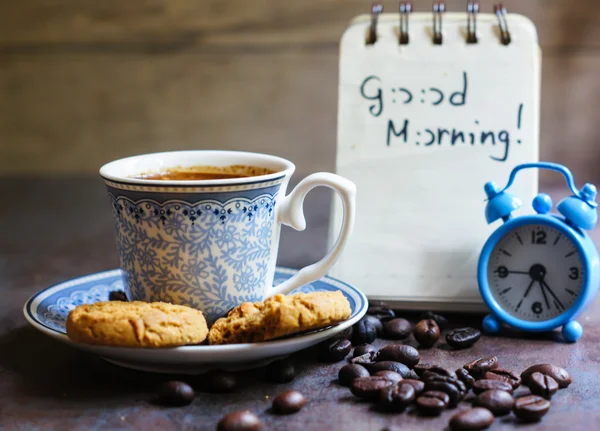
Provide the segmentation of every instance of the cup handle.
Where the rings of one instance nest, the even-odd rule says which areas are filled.
[[[355,217],[355,205],[356,187],[354,183],[340,176],[330,173],[314,173],[302,180],[282,201],[279,208],[278,219],[280,223],[290,226],[296,230],[303,231],[306,227],[306,222],[303,211],[303,202],[309,191],[319,186],[325,186],[334,190],[341,198],[343,205],[343,222],[338,238],[331,251],[319,261],[302,269],[292,277],[279,285],[274,287],[271,294],[285,294],[301,286],[319,279],[325,275],[338,259],[352,231]]]

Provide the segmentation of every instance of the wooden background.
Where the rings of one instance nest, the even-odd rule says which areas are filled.
[[[0,2],[0,174],[95,173],[102,163],[119,157],[158,150],[215,148],[240,149],[273,153],[295,160],[301,173],[334,169],[336,125],[338,41],[351,17],[369,11],[370,2],[354,0],[251,1],[243,0],[158,0],[136,1],[108,0],[5,0]],[[542,158],[567,164],[586,180],[600,177],[598,139],[600,87],[600,2],[593,0],[505,0],[508,11],[528,15],[537,25],[543,53],[541,144]],[[465,1],[448,1],[446,10],[465,10]],[[432,2],[416,0],[413,10],[429,10]],[[386,12],[396,11],[399,3],[386,1]],[[493,3],[482,1],[482,12],[491,12]]]

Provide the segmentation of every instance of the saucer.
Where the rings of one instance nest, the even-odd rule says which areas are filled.
[[[98,355],[104,359],[117,365],[138,370],[153,372],[187,374],[198,374],[214,369],[238,370],[258,367],[300,350],[307,348],[327,339],[353,325],[367,312],[368,302],[364,294],[356,288],[346,283],[327,276],[319,280],[297,289],[292,293],[340,290],[349,301],[352,313],[350,318],[338,325],[278,340],[245,344],[184,346],[173,348],[135,348],[102,346],[74,343],[67,337],[65,326],[68,313],[78,305],[108,300],[110,291],[124,289],[121,269],[96,273],[66,281],[48,288],[32,296],[24,305],[24,316],[33,326],[45,334],[72,346]],[[279,284],[294,275],[298,270],[276,267],[274,285]]]

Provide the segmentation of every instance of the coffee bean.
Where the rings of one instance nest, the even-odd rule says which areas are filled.
[[[116,290],[115,291],[111,291],[109,294],[109,301],[119,301],[128,302],[128,299],[125,293],[126,292]]]
[[[535,372],[530,375],[528,379],[528,386],[532,394],[538,395],[550,400],[554,394],[558,391],[558,384],[552,377],[543,374],[539,372]]]
[[[368,308],[367,314],[375,317],[381,320],[389,320],[395,318],[395,312],[388,308],[381,306],[373,305]]]
[[[363,344],[358,346],[354,349],[353,356],[353,357],[357,357],[363,355],[367,353],[375,353],[379,350],[376,347],[370,344]]]
[[[436,391],[426,391],[419,396],[416,400],[416,403],[419,411],[422,415],[429,416],[435,416],[440,415],[443,410],[446,409],[450,401],[448,395],[442,392]]]
[[[568,372],[564,369],[550,364],[539,364],[530,367],[524,371],[521,375],[522,380],[524,384],[528,384],[529,379],[531,375],[535,372],[539,372],[545,375],[552,377],[558,384],[559,388],[565,388],[569,386],[572,381],[571,377]]]
[[[383,325],[382,321],[375,316],[369,315],[365,315],[363,318],[366,322],[367,323],[375,327],[376,330],[378,335],[382,333]]]
[[[475,381],[474,377],[471,375],[469,373],[466,369],[462,368],[460,368],[455,371],[458,379],[463,382],[467,389],[468,389],[472,388],[473,384]]]
[[[420,320],[427,320],[429,319],[434,320],[440,329],[441,330],[445,329],[448,325],[448,321],[447,318],[441,315],[429,311],[420,314]]]
[[[491,380],[481,379],[483,380],[478,380],[474,383],[472,388],[474,393],[477,394],[490,390],[502,390],[511,393],[513,392],[513,387],[508,383],[504,381],[498,380]]]
[[[479,394],[475,399],[473,403],[474,405],[486,408],[492,412],[496,416],[502,416],[511,412],[514,404],[514,398],[510,393],[500,390],[489,390]]]
[[[340,332],[335,335],[335,338],[342,339],[346,339],[351,340],[352,338],[353,331],[353,327],[349,327],[344,330]]]
[[[190,404],[193,400],[195,396],[195,393],[191,386],[184,382],[178,381],[168,381],[161,385],[158,392],[158,400],[160,404],[171,406],[182,406]]]
[[[411,324],[407,320],[400,318],[396,318],[385,322],[383,326],[382,337],[393,340],[401,340],[407,338],[410,334],[412,330]]]
[[[387,379],[392,381],[395,383],[397,383],[403,380],[403,378],[399,373],[392,371],[386,370],[382,370],[384,371],[379,371],[374,374],[374,376],[377,376],[387,378]]]
[[[393,361],[380,361],[366,367],[372,375],[377,372],[386,370],[393,371],[399,374],[404,378],[406,377],[408,378],[410,373],[410,369],[405,365],[401,363]]]
[[[484,358],[479,358],[464,365],[463,368],[467,370],[471,376],[472,376],[476,379],[481,379],[486,371],[494,369],[498,367],[498,358],[495,356]]]
[[[219,422],[217,426],[217,431],[258,431],[262,429],[262,424],[259,418],[252,413],[246,410],[247,411],[239,411],[231,413],[223,417]]]
[[[419,380],[413,379],[405,379],[401,382],[412,385],[415,392],[415,394],[418,395],[424,391],[425,383]]]
[[[375,364],[375,362],[376,352],[370,352],[350,359],[349,362],[353,364],[357,364],[365,366],[369,366]]]
[[[352,341],[354,345],[364,344],[373,342],[377,336],[377,329],[370,320],[363,317],[353,326],[353,330]]]
[[[288,414],[295,413],[302,409],[306,403],[306,399],[304,397],[300,392],[293,390],[289,390],[280,394],[273,400],[272,407],[273,412],[280,414]]]
[[[437,365],[428,364],[429,366],[427,369],[421,370],[417,369],[417,367],[422,364],[418,364],[414,369],[420,376],[423,379],[430,375],[435,375],[446,376],[450,377],[455,378],[457,377],[455,373],[450,370]]]
[[[521,382],[520,376],[514,372],[506,369],[500,368],[495,368],[484,373],[484,379],[493,380],[497,380],[504,381],[510,384],[515,389],[520,386]]]
[[[433,319],[428,319],[426,320],[422,320],[418,322],[413,331],[413,335],[416,341],[423,347],[431,347],[439,340],[440,336],[440,329],[437,324]]]
[[[213,371],[215,372],[210,372],[203,376],[209,391],[213,392],[224,393],[233,391],[236,385],[236,377],[233,373],[225,371]]]
[[[338,375],[338,381],[340,385],[346,386],[350,386],[352,382],[355,378],[362,377],[366,377],[371,376],[367,369],[360,365],[356,364],[347,364],[340,369]]]
[[[420,361],[420,353],[412,346],[399,344],[392,344],[385,347],[378,351],[377,360],[380,361],[393,361],[405,364],[407,367],[412,368]]]
[[[479,407],[469,409],[459,412],[452,416],[449,423],[450,429],[453,431],[477,431],[482,430],[490,426],[495,420],[494,416],[490,411],[485,408]]]
[[[410,370],[410,372],[407,377],[407,378],[417,380],[421,379],[420,378],[418,375],[414,370]]]
[[[466,389],[463,384],[454,378],[446,376],[432,375],[430,373],[430,377],[426,380],[424,378],[425,384],[425,391],[438,391],[446,393],[450,398],[449,407],[455,407],[460,402],[466,393]]]
[[[338,362],[344,359],[350,352],[352,348],[352,345],[350,341],[346,339],[332,339],[324,342],[321,346],[321,360],[325,362]]]
[[[480,331],[469,327],[454,330],[446,335],[446,341],[452,348],[459,349],[466,348],[470,347],[478,341],[480,337]]]
[[[551,405],[549,401],[537,395],[531,395],[522,397],[516,399],[513,409],[514,414],[521,419],[528,421],[535,421],[539,420],[548,412]]]
[[[268,365],[266,369],[266,375],[267,379],[273,382],[278,383],[286,383],[292,381],[296,375],[295,368],[292,362],[285,360],[276,361]]]
[[[379,392],[383,389],[390,386],[394,385],[394,382],[384,377],[371,376],[369,377],[360,377],[353,380],[351,384],[351,392],[356,396],[362,398],[375,398],[379,396]]]
[[[385,388],[380,391],[379,406],[383,409],[389,411],[402,412],[414,401],[416,394],[412,385],[400,382],[400,383]]]
[[[419,377],[422,377],[424,373],[428,371],[440,375],[444,375],[452,377],[456,377],[456,374],[452,371],[435,364],[427,363],[420,363],[412,367]]]

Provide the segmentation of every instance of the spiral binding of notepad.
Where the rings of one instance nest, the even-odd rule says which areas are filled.
[[[399,15],[400,19],[399,30],[399,44],[404,45],[409,44],[409,16],[412,11],[412,2],[408,1],[399,2]],[[437,45],[443,45],[442,25],[443,21],[443,15],[446,10],[445,2],[441,1],[434,1],[432,6],[433,16],[433,43]],[[466,42],[470,44],[478,43],[476,32],[477,20],[477,15],[479,12],[480,6],[478,1],[467,1],[467,31]],[[498,19],[502,44],[507,45],[511,43],[511,38],[506,18],[507,10],[501,3],[494,5],[494,12]],[[383,11],[383,4],[379,2],[374,2],[371,8],[371,23],[366,41],[366,44],[375,44],[377,41],[377,25],[379,16]]]

